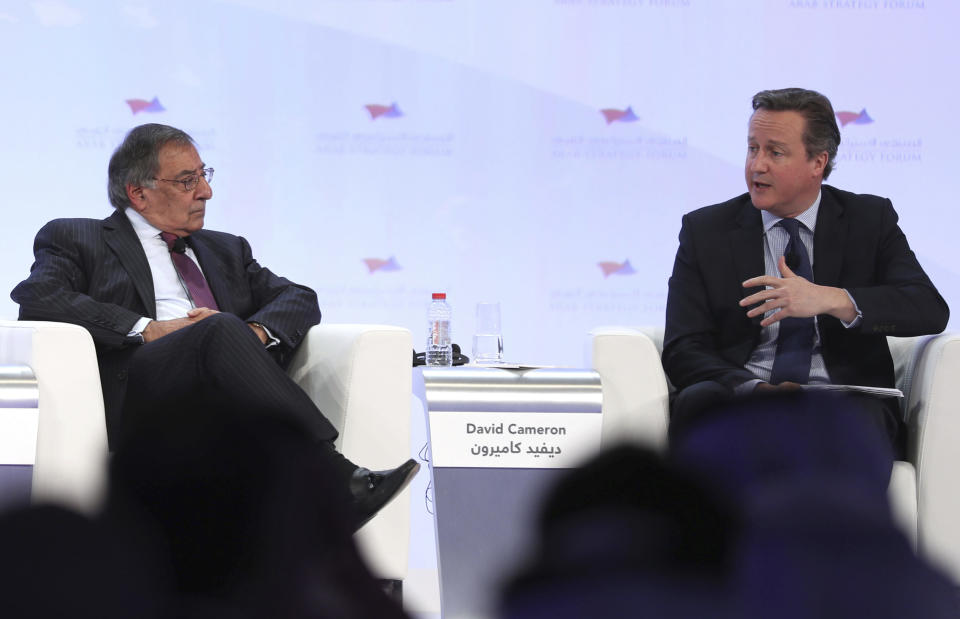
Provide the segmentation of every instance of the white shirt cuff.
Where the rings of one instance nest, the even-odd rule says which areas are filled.
[[[852,295],[845,289],[843,289],[847,295],[853,305],[857,315],[854,320],[848,323],[841,320],[841,322],[845,328],[852,328],[857,326],[861,323],[862,319],[862,313]]]
[[[134,325],[131,330],[127,335],[127,337],[133,337],[141,335],[146,326],[153,320],[148,317],[141,317]]]
[[[752,393],[758,383],[767,382],[758,378],[749,380],[741,384],[734,388],[734,393],[739,396],[742,395],[746,395]]]
[[[249,323],[252,324],[256,324],[262,328],[268,337],[268,341],[264,344],[266,348],[270,348],[279,344],[280,343],[279,339],[274,336],[266,326],[261,323]]]

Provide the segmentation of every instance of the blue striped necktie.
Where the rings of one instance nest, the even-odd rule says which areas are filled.
[[[789,317],[779,321],[779,331],[776,354],[773,365],[770,383],[777,384],[787,381],[803,384],[808,383],[814,341],[815,327],[813,317],[805,318]],[[807,249],[799,235],[800,221],[786,218],[777,223],[789,233],[789,241],[784,253],[788,267],[797,275],[813,282],[813,276]]]

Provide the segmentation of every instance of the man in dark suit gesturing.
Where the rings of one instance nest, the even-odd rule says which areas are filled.
[[[282,370],[310,328],[321,320],[316,293],[261,268],[243,237],[203,229],[206,202],[213,196],[209,182],[214,171],[203,163],[190,136],[177,128],[149,123],[132,129],[110,159],[107,193],[116,211],[105,219],[57,219],[42,227],[35,240],[35,261],[30,274],[10,295],[20,306],[20,319],[58,321],[83,325],[92,335],[96,346],[111,446],[115,446],[125,433],[140,425],[161,422],[165,414],[183,407],[201,408],[205,401],[218,411],[230,407],[274,415],[297,425],[317,441],[352,494],[357,525],[371,517],[409,482],[419,467],[413,459],[393,471],[373,472],[354,465],[332,450],[337,432],[303,391]]]
[[[734,396],[758,391],[795,389],[806,382],[894,387],[893,365],[885,337],[938,333],[945,328],[950,310],[919,264],[897,222],[898,218],[889,199],[846,192],[822,183],[831,173],[841,137],[832,106],[823,94],[794,88],[761,92],[754,96],[748,132],[745,172],[748,193],[728,201],[685,214],[668,294],[663,359],[665,371],[679,391],[672,405],[672,425],[702,408]],[[896,444],[900,422],[896,400],[862,397],[862,404]]]

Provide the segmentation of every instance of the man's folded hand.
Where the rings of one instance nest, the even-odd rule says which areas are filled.
[[[154,320],[148,323],[142,332],[144,343],[148,343],[158,339],[166,335],[196,323],[205,318],[217,313],[218,311],[203,307],[201,308],[195,308],[188,311],[187,317],[167,320]]]

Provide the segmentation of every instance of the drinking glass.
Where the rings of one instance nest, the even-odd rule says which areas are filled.
[[[503,345],[501,331],[501,315],[499,302],[479,302],[476,307],[476,322],[475,333],[473,337],[473,362],[480,365],[501,363],[503,359]]]

